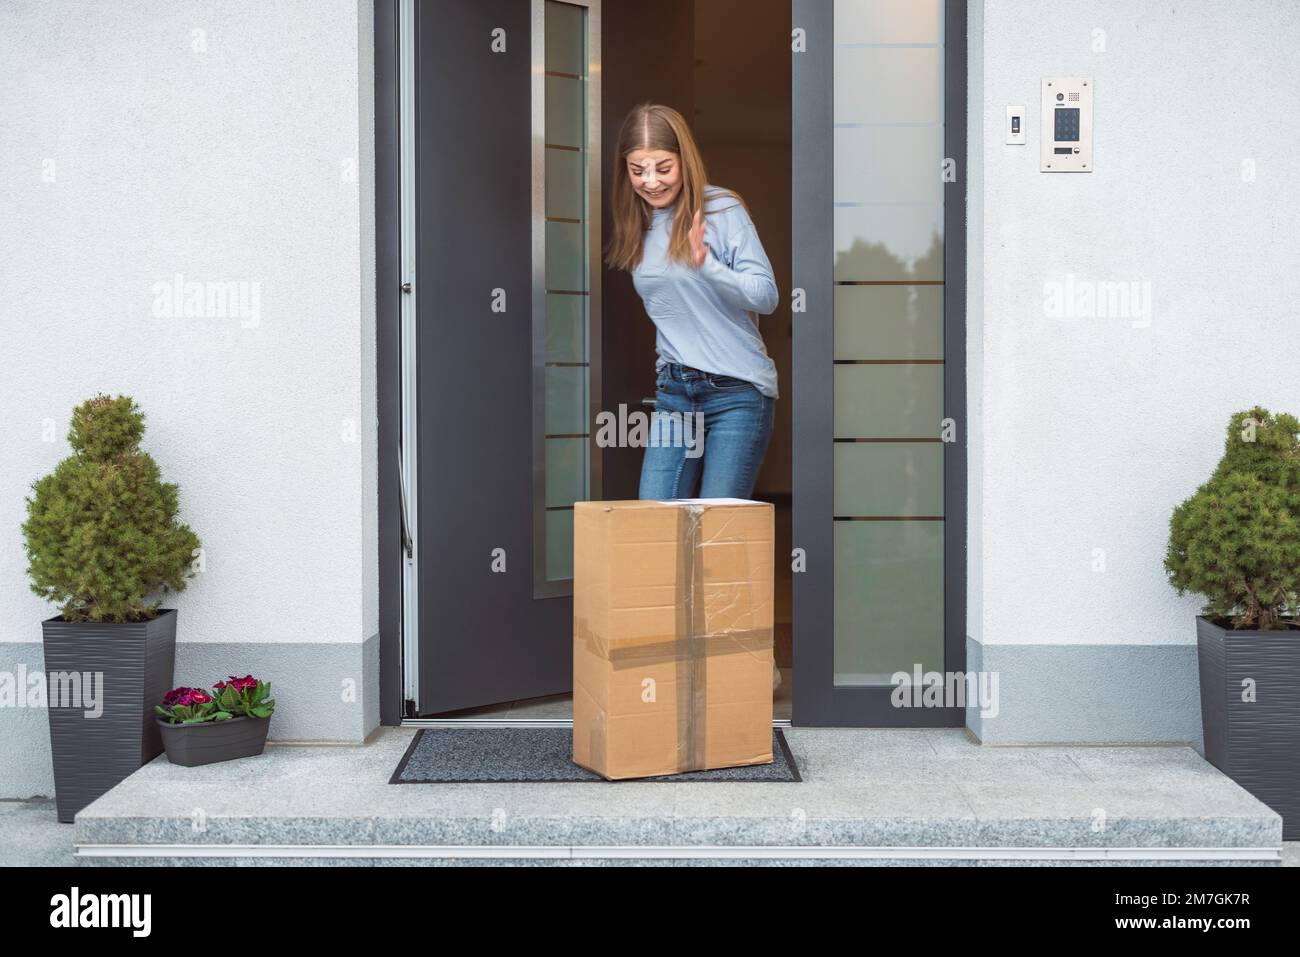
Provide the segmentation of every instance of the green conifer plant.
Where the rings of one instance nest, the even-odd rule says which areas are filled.
[[[62,617],[68,621],[135,622],[156,618],[163,592],[184,590],[200,540],[192,530],[178,520],[178,486],[162,482],[156,461],[139,447],[144,433],[144,416],[130,397],[99,394],[74,409],[68,440],[74,453],[61,461],[52,473],[34,482],[27,503],[27,519],[22,526],[33,592],[59,605]]]
[[[1300,576],[1300,423],[1292,414],[1271,415],[1267,410],[1257,407],[1230,417],[1224,455],[1210,479],[1172,512],[1165,568],[1178,594],[1197,593],[1208,599],[1201,613],[1210,620],[1231,621],[1231,628],[1267,630],[1298,627]]]

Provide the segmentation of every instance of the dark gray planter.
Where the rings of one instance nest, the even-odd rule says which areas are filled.
[[[177,611],[169,608],[150,621],[135,623],[69,622],[58,616],[42,622],[45,671],[49,696],[48,709],[58,821],[73,823],[76,813],[163,751],[153,708],[172,687]],[[102,675],[102,714],[88,716],[85,700],[72,697],[69,676]]]
[[[239,716],[222,721],[210,721],[191,724],[172,724],[161,718],[157,718],[168,760],[174,764],[190,767],[257,755],[263,752],[271,718]]]
[[[1300,840],[1300,630],[1234,631],[1197,616],[1200,693],[1206,759],[1283,817],[1283,840]],[[1243,680],[1254,681],[1256,701],[1243,701]]]

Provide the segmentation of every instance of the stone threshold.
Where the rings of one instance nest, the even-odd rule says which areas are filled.
[[[803,779],[802,783],[636,781],[563,783],[387,784],[415,730],[387,727],[356,747],[276,746],[241,762],[185,769],[158,758],[79,813],[74,830],[75,859],[81,865],[268,862],[312,864],[799,864],[957,864],[1120,865],[1135,863],[1274,866],[1280,862],[1281,818],[1187,747],[981,747],[962,729],[790,729],[784,732]]]

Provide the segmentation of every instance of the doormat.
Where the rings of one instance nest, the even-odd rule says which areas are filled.
[[[419,730],[388,783],[393,784],[454,783],[530,783],[585,782],[624,783],[620,781],[607,782],[601,775],[572,763],[572,731],[567,728],[441,728]],[[628,780],[680,782],[696,781],[743,782],[801,782],[801,778],[781,729],[773,729],[773,763],[696,771]]]

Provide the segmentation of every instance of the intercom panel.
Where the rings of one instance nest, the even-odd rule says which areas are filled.
[[[1091,172],[1093,168],[1092,146],[1093,134],[1093,85],[1091,77],[1051,77],[1042,79],[1040,135],[1041,141],[1041,172]]]

